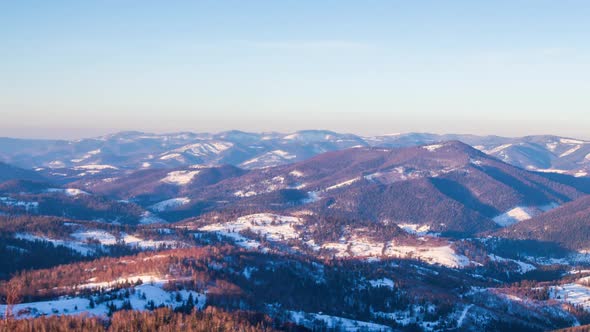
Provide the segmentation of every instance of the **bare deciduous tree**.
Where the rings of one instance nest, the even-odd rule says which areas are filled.
[[[6,303],[5,320],[9,320],[13,318],[13,310],[14,306],[20,302],[22,293],[22,283],[17,279],[13,280],[6,285]]]

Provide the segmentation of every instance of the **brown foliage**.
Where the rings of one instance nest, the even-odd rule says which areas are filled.
[[[185,331],[189,332],[230,331],[251,332],[262,331],[269,332],[274,331],[273,322],[268,316],[256,313],[240,311],[232,312],[227,312],[211,307],[202,312],[196,311],[190,314],[176,313],[167,308],[158,309],[152,312],[146,311],[119,311],[114,314],[109,322],[97,317],[79,316],[58,316],[44,317],[14,321],[5,321],[0,324],[0,331],[23,332],[46,331],[50,332],[65,331],[115,332],[138,331],[151,331],[166,332]]]

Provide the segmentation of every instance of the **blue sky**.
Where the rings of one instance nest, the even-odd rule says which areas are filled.
[[[473,133],[515,136],[544,133],[589,138],[590,118],[590,2],[586,1],[269,1],[102,1],[5,1],[0,4],[0,136],[59,137],[80,137],[127,129],[165,132],[182,130],[213,131],[236,129],[252,131],[289,131],[318,128],[369,135],[413,131]]]

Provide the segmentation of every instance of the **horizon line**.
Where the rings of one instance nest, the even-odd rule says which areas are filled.
[[[208,135],[219,135],[231,132],[238,132],[246,134],[262,135],[266,134],[281,135],[291,135],[304,132],[329,132],[342,135],[353,135],[362,138],[366,138],[390,136],[402,136],[414,134],[446,136],[446,135],[505,138],[510,139],[517,139],[521,138],[551,136],[561,138],[573,139],[590,142],[590,138],[584,138],[547,133],[539,134],[531,134],[511,136],[512,135],[482,134],[447,132],[443,133],[432,131],[417,131],[397,132],[383,133],[372,135],[365,135],[352,132],[332,130],[333,129],[301,129],[293,131],[250,131],[238,129],[231,129],[215,131],[177,130],[179,131],[157,131],[133,129],[112,130],[102,134],[83,136],[77,138],[57,137],[42,137],[1,135],[0,139],[30,140],[51,141],[75,141],[96,139],[128,133],[133,133],[157,136],[167,136],[183,134]],[[56,128],[55,131],[65,130],[67,128]],[[82,131],[91,129],[89,128],[78,128]],[[37,130],[42,128],[33,128]],[[48,131],[52,128],[46,128]]]

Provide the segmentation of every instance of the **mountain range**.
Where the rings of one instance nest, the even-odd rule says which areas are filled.
[[[305,131],[292,134],[256,134],[235,131],[217,134],[186,133],[163,135],[128,132],[91,139],[68,141],[0,139],[0,198],[0,274],[0,293],[5,299],[18,284],[22,303],[15,306],[15,316],[24,320],[46,315],[87,313],[110,319],[111,324],[120,324],[120,317],[146,309],[142,315],[162,315],[165,309],[180,315],[219,309],[280,330],[425,331],[475,330],[506,331],[540,331],[590,323],[590,241],[590,177],[585,173],[588,168],[588,141],[548,136],[510,138],[457,135],[411,134],[366,137],[323,131]]]
[[[492,136],[458,135],[442,135],[423,133],[397,134],[369,137],[318,130],[306,130],[290,134],[272,133],[249,133],[237,131],[229,131],[216,134],[195,133],[154,134],[138,132],[124,132],[93,138],[77,140],[40,140],[0,138],[0,161],[27,169],[36,168],[46,176],[71,178],[105,172],[115,169],[168,168],[198,164],[205,165],[217,165],[228,164],[248,169],[276,166],[304,160],[322,153],[356,147],[404,147],[431,144],[444,141],[459,140],[503,161],[524,169],[584,176],[590,169],[590,141],[552,136],[531,136],[516,138]]]

